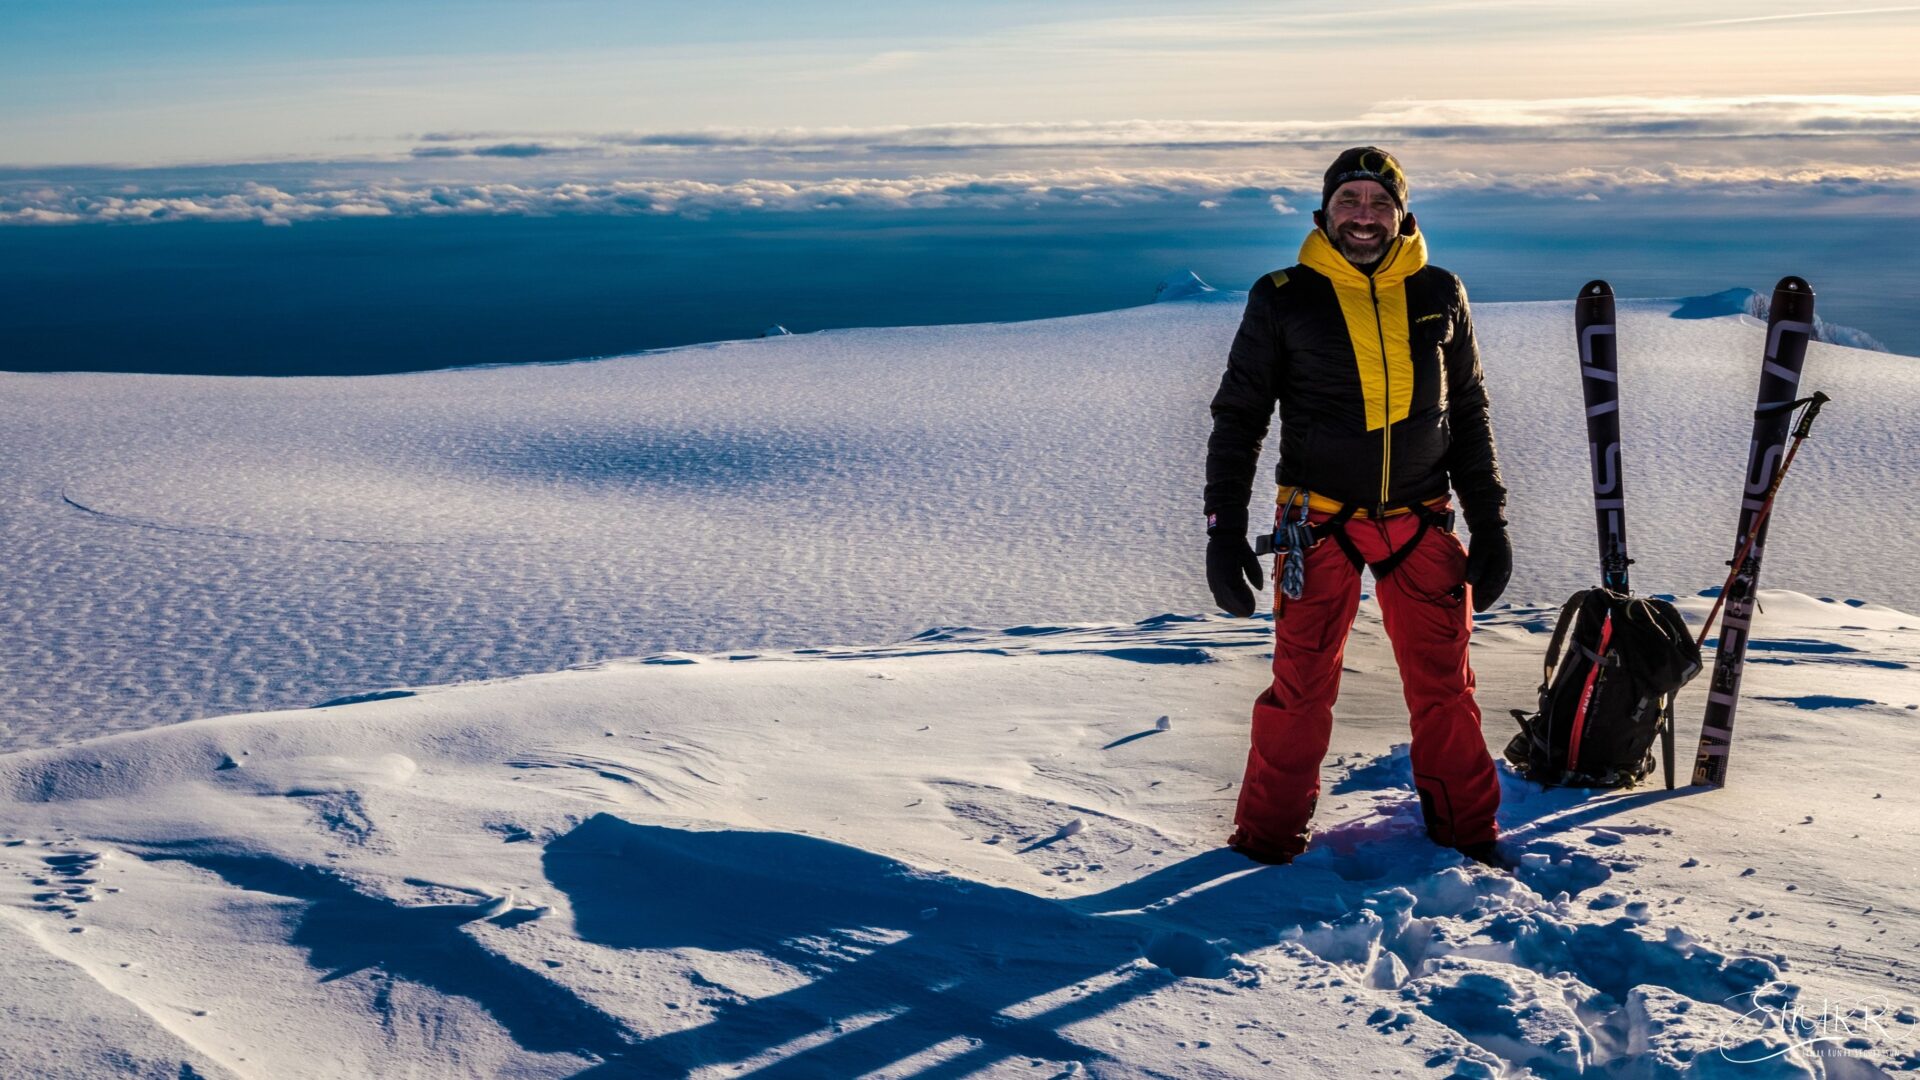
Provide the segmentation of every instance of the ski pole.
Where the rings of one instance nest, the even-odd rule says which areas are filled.
[[[1731,563],[1732,568],[1700,633],[1696,644],[1702,646],[1724,602],[1725,598],[1768,518],[1782,482],[1801,444],[1809,436],[1811,424],[1823,405],[1831,399],[1823,393],[1817,392],[1806,401],[1801,417],[1792,434],[1792,443],[1778,473],[1774,477],[1761,507],[1755,516],[1752,526]]]

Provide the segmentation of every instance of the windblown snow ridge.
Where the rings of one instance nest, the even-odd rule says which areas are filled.
[[[1736,287],[1712,294],[1682,298],[1673,313],[1673,318],[1684,319],[1709,318],[1730,315],[1748,315],[1765,324],[1770,315],[1770,296],[1748,288]],[[1892,352],[1887,346],[1869,333],[1856,328],[1827,321],[1816,313],[1814,320],[1814,340],[1882,353]]]

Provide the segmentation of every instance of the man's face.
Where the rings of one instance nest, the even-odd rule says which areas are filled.
[[[1327,207],[1327,233],[1339,252],[1354,264],[1368,264],[1379,261],[1387,246],[1398,233],[1402,217],[1401,210],[1383,186],[1373,180],[1357,180],[1346,183],[1336,190]]]

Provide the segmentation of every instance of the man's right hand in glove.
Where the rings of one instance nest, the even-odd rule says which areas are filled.
[[[1257,607],[1255,592],[1264,586],[1263,568],[1246,537],[1247,521],[1245,511],[1236,514],[1223,513],[1209,515],[1208,542],[1206,554],[1206,569],[1209,586],[1215,600],[1224,611],[1236,617],[1252,617]]]

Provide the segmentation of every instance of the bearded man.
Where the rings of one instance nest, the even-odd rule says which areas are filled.
[[[1457,276],[1428,263],[1426,243],[1407,207],[1408,182],[1396,159],[1376,146],[1344,151],[1325,174],[1321,209],[1294,265],[1254,284],[1216,396],[1206,465],[1207,577],[1215,600],[1232,616],[1252,616],[1263,569],[1249,541],[1248,505],[1261,448],[1277,405],[1281,424],[1275,540],[1296,564],[1276,593],[1273,681],[1254,703],[1251,747],[1229,846],[1258,861],[1284,864],[1306,849],[1330,736],[1346,638],[1357,612],[1363,567],[1372,571],[1380,611],[1402,677],[1411,730],[1411,763],[1427,831],[1436,842],[1483,860],[1494,858],[1500,788],[1482,731],[1467,652],[1473,613],[1491,607],[1507,584],[1514,558],[1504,519],[1506,499],[1466,292]],[[1473,536],[1470,554],[1453,533],[1453,494]]]

